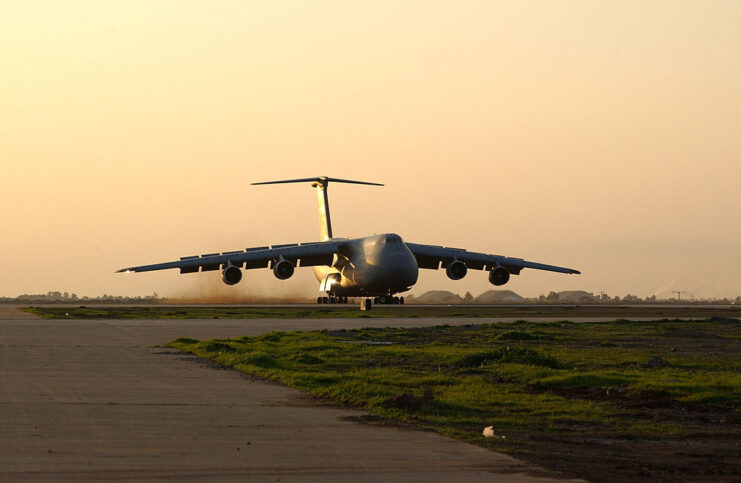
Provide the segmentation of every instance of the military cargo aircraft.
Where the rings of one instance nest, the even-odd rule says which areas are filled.
[[[317,303],[348,303],[348,297],[362,297],[361,304],[367,308],[373,302],[383,304],[404,304],[404,298],[396,295],[407,291],[417,282],[419,269],[445,269],[448,278],[459,280],[466,276],[469,269],[489,271],[489,282],[497,287],[506,284],[512,275],[519,275],[522,269],[527,268],[579,275],[578,270],[526,261],[522,259],[468,251],[463,249],[405,242],[398,234],[390,233],[350,239],[333,237],[328,198],[329,182],[384,186],[378,183],[322,177],[251,183],[257,185],[310,182],[317,190],[321,241],[315,242],[254,247],[243,250],[183,257],[176,261],[124,268],[117,272],[142,272],[167,269],[179,269],[181,273],[220,271],[223,282],[228,285],[240,283],[243,269],[270,268],[278,279],[284,280],[290,278],[297,267],[312,267],[319,283],[319,290],[327,295],[317,297]]]

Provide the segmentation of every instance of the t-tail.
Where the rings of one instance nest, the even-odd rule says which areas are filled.
[[[313,187],[317,188],[320,233],[324,241],[333,238],[328,197],[327,191],[329,182],[333,182],[381,186],[384,184],[360,181],[332,178],[324,176],[320,177],[284,180],[263,182],[252,183],[252,185],[276,184],[291,183],[311,182]]]

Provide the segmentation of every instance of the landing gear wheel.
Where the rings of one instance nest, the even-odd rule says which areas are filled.
[[[321,295],[320,297],[317,297],[317,299],[316,303],[318,304],[322,304],[323,302]]]
[[[329,298],[327,297],[322,297],[322,303],[325,304],[329,303]]]
[[[373,301],[376,304],[388,305],[397,304],[404,304],[404,297],[398,297],[390,295],[383,295],[374,298]]]

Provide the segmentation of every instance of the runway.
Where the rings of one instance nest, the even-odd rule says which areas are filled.
[[[294,390],[242,376],[234,371],[215,369],[191,357],[158,346],[183,335],[200,339],[262,333],[271,330],[303,330],[321,328],[482,323],[481,319],[410,319],[106,320],[26,320],[0,319],[0,480],[80,479],[162,479],[348,481],[548,481],[543,470],[508,456],[431,433],[356,423],[346,418],[365,414],[355,410],[321,406]]]

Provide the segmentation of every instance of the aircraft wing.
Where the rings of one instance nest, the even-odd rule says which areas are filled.
[[[432,269],[444,268],[452,261],[456,259],[463,261],[469,269],[490,270],[498,266],[504,266],[511,274],[519,274],[523,268],[527,268],[571,274],[580,274],[579,270],[527,261],[522,259],[490,254],[471,252],[463,249],[411,243],[406,244],[417,260],[419,268]]]
[[[219,270],[230,264],[244,269],[271,268],[273,263],[282,258],[290,261],[296,266],[302,266],[331,265],[335,254],[340,252],[338,243],[331,241],[268,246],[248,248],[243,251],[224,252],[182,257],[177,261],[124,268],[116,272],[142,272],[178,268],[183,273]]]

